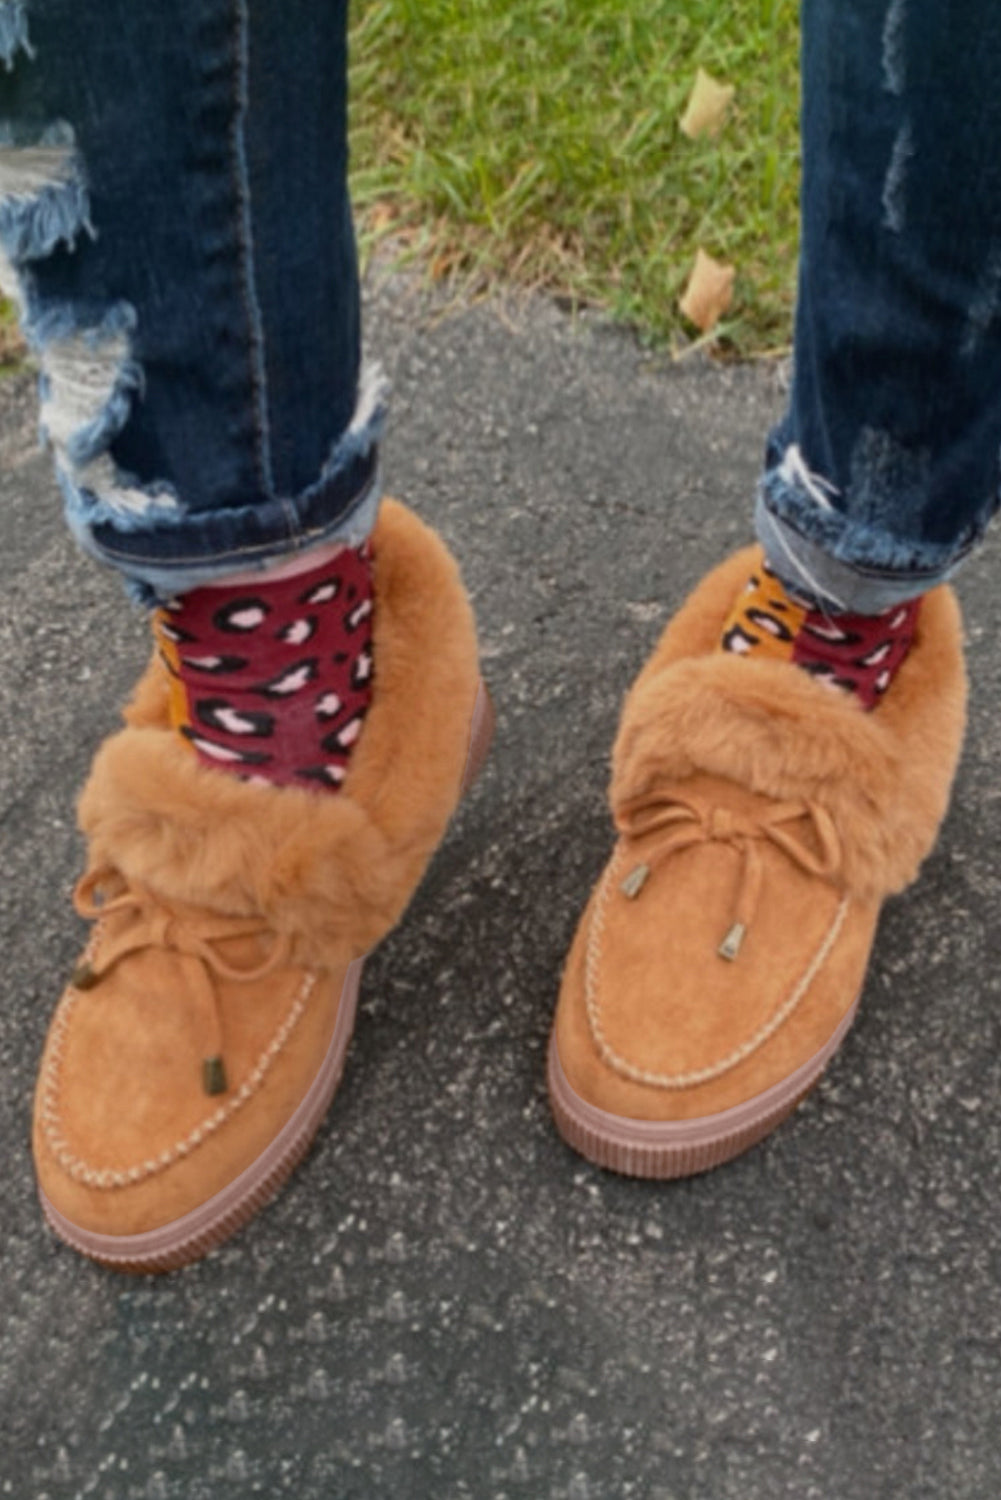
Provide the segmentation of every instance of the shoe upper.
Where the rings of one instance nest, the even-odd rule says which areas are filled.
[[[191,1213],[258,1159],[292,1115],[317,1075],[334,1033],[350,967],[399,920],[460,798],[479,683],[475,623],[455,565],[440,541],[405,508],[386,500],[373,539],[375,583],[373,699],[341,790],[335,793],[249,783],[202,765],[167,720],[167,673],[154,658],[126,712],[126,727],[100,748],[80,800],[80,822],[88,843],[88,870],[77,899],[94,932],[56,1011],[45,1048],[36,1095],[34,1151],[40,1186],[49,1203],[76,1227],[98,1234],[139,1235]]]
[[[962,741],[966,691],[958,607],[949,589],[938,589],[924,599],[913,649],[878,708],[867,715],[854,697],[829,687],[789,663],[719,653],[719,625],[760,552],[748,548],[711,573],[672,622],[626,699],[614,750],[610,799],[619,839],[582,918],[567,964],[555,1023],[561,1068],[578,1097],[611,1114],[643,1120],[683,1120],[721,1113],[763,1093],[818,1055],[847,1014],[861,989],[881,900],[913,881],[943,818]]]

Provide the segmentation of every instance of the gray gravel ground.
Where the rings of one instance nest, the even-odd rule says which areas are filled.
[[[610,837],[602,793],[619,700],[666,618],[705,569],[748,535],[749,504],[765,427],[782,401],[775,368],[656,367],[625,333],[574,323],[546,304],[487,305],[435,321],[409,283],[391,278],[370,295],[370,340],[396,379],[388,482],[442,531],[461,559],[481,623],[484,663],[501,714],[494,755],[402,925],[370,964],[348,1074],[312,1155],[275,1206],[207,1262],[166,1278],[123,1279],[80,1260],[43,1230],[34,1198],[26,1132],[34,1070],[49,1012],[81,939],[66,897],[80,859],[72,796],[146,653],[143,621],[65,539],[47,466],[35,451],[31,388],[9,381],[0,395],[0,690],[6,734],[2,768],[4,1000],[0,1022],[0,1137],[7,1146],[0,1307],[0,1495],[26,1500],[216,1500],[260,1494],[314,1500],[988,1500],[1001,1490],[999,953],[1001,668],[996,547],[963,575],[974,684],[972,726],[951,815],[919,886],[887,907],[859,1021],[821,1087],[769,1142],[718,1173],[669,1187],[619,1180],[576,1159],[551,1129],[543,1082],[543,1051],[563,954]]]

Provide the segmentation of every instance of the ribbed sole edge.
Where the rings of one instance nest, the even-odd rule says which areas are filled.
[[[785,1079],[743,1104],[718,1114],[680,1121],[645,1121],[611,1114],[588,1103],[574,1091],[563,1072],[553,1031],[549,1041],[547,1075],[551,1108],[559,1135],[578,1153],[598,1166],[627,1176],[666,1180],[694,1175],[719,1166],[753,1147],[787,1118],[819,1080],[854,1020],[858,1005],[857,997],[827,1044]]]
[[[81,1228],[58,1211],[40,1188],[38,1193],[45,1218],[56,1234],[80,1253],[117,1270],[139,1273],[171,1271],[197,1260],[232,1236],[276,1195],[307,1152],[325,1116],[343,1074],[347,1050],[353,1031],[363,960],[357,960],[349,966],[343,986],[335,1028],[322,1063],[307,1093],[277,1136],[250,1166],[216,1195],[182,1218],[147,1233],[127,1236],[99,1234]]]

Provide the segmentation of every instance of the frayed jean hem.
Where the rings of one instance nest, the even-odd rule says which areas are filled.
[[[367,539],[375,524],[382,495],[381,474],[375,462],[366,483],[350,507],[327,521],[305,526],[294,523],[284,526],[280,535],[208,556],[187,556],[170,560],[131,556],[119,546],[101,545],[91,527],[74,525],[72,510],[67,508],[67,518],[77,541],[87,553],[118,571],[132,600],[152,608],[205,583],[221,581],[229,574],[271,567],[314,547],[334,543],[357,547]],[[247,520],[260,521],[260,510],[248,510]]]
[[[91,471],[57,467],[69,529],[85,552],[122,574],[129,595],[150,606],[229,574],[266,568],[322,544],[361,545],[374,526],[381,496],[379,444],[385,421],[388,384],[376,368],[363,382],[353,422],[334,444],[323,472],[312,486],[294,497],[277,497],[237,507],[191,510],[160,486],[131,486],[117,473],[110,500],[103,500],[86,484]],[[118,502],[123,494],[130,499],[127,507]]]
[[[840,512],[825,512],[824,542],[812,539],[774,508],[774,485],[770,479],[763,480],[755,506],[755,531],[770,567],[791,587],[818,606],[838,611],[873,615],[918,596],[952,577],[980,541],[980,534],[970,537],[958,548],[902,543],[850,520]]]

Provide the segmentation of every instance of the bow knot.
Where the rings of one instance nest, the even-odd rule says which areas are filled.
[[[662,787],[624,801],[616,812],[617,827],[630,843],[644,845],[642,860],[632,867],[619,887],[627,899],[637,899],[657,865],[679,850],[710,841],[731,846],[741,858],[741,870],[731,925],[718,948],[719,957],[735,961],[757,909],[763,876],[761,846],[765,841],[787,856],[804,872],[831,881],[841,869],[841,844],[830,813],[812,800],[772,803],[756,813],[737,815],[729,808],[716,804],[706,805]]]
[[[707,835],[711,840],[727,841],[732,839],[737,831],[737,823],[731,809],[715,805],[710,808],[706,822]]]
[[[85,959],[73,972],[70,983],[77,989],[92,990],[127,956],[151,948],[173,952],[184,967],[185,987],[199,1011],[207,1039],[201,1068],[203,1087],[208,1095],[226,1092],[228,1086],[223,1059],[222,1020],[216,981],[251,982],[267,976],[287,960],[290,954],[290,937],[272,933],[263,919],[230,917],[179,909],[170,902],[141,884],[129,885],[115,870],[106,868],[90,872],[77,883],[73,898],[76,910],[85,919],[103,919],[118,913],[127,919],[102,944],[100,965]],[[215,945],[232,938],[273,937],[267,957],[257,966],[243,967],[228,963]]]

